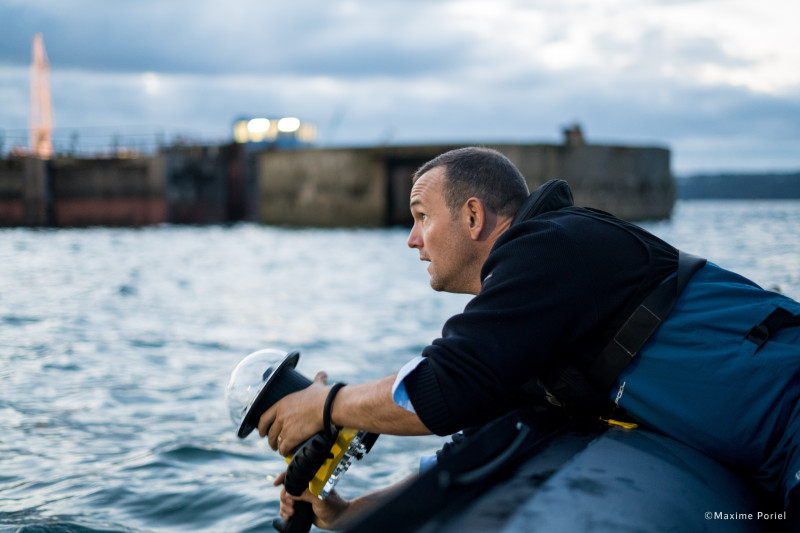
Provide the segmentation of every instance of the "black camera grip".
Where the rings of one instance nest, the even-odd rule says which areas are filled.
[[[272,524],[275,529],[282,533],[307,533],[310,529],[312,525],[314,516],[313,511],[312,504],[305,501],[296,501],[294,505],[294,515],[287,520],[280,518],[274,519]]]
[[[284,483],[287,493],[293,496],[299,496],[308,488],[308,484],[322,465],[331,455],[332,442],[329,440],[330,436],[324,432],[320,432],[306,442],[298,449],[290,462]],[[294,514],[288,521],[278,518],[273,521],[273,527],[283,533],[307,533],[311,527],[314,517],[311,503],[303,501],[296,501],[294,507]],[[335,440],[336,433],[332,436]]]

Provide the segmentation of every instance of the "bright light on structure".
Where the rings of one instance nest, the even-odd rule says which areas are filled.
[[[304,122],[295,117],[272,118],[257,117],[240,119],[234,122],[233,129],[234,140],[238,143],[252,143],[258,145],[267,145],[287,148],[312,145],[316,138],[316,127],[312,124]]]
[[[269,129],[270,124],[270,120],[265,118],[255,118],[250,120],[247,124],[248,131],[253,134],[262,134],[266,133]]]
[[[234,138],[237,143],[245,143],[249,141],[249,136],[248,123],[244,120],[239,120],[234,125]]]
[[[280,118],[277,125],[278,131],[285,133],[289,133],[297,131],[300,127],[300,121],[298,118],[290,117]]]

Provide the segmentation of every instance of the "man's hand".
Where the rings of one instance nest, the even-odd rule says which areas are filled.
[[[308,439],[323,429],[323,411],[326,398],[330,387],[327,387],[327,374],[323,372],[318,372],[312,384],[306,388],[288,395],[274,404],[261,416],[258,426],[259,436],[264,437],[268,435],[268,443],[271,448],[278,451],[282,456],[287,456]]]
[[[332,423],[336,425],[381,434],[406,435],[426,435],[431,433],[416,414],[394,404],[391,391],[396,375],[391,375],[368,383],[345,386],[336,396],[332,410]],[[291,454],[296,448],[323,429],[323,410],[330,388],[327,384],[327,374],[319,372],[311,386],[286,396],[269,408],[260,418],[258,428],[260,437],[268,436],[268,445],[284,456]]]
[[[414,474],[404,480],[388,487],[359,496],[351,500],[347,500],[338,495],[333,489],[323,501],[307,490],[299,497],[290,496],[283,487],[280,496],[280,517],[287,520],[294,515],[294,505],[296,501],[306,501],[311,503],[314,516],[314,524],[321,529],[343,529],[347,527],[360,517],[396,495],[419,477]],[[286,473],[282,473],[278,475],[273,484],[277,486],[284,484]]]
[[[338,495],[335,490],[331,491],[325,500],[322,500],[307,490],[299,497],[289,495],[283,487],[280,494],[280,517],[287,520],[294,515],[294,505],[296,501],[305,501],[311,503],[314,515],[314,524],[321,529],[335,529],[341,525],[345,516],[350,503]],[[284,484],[287,473],[283,472],[278,475],[273,484],[277,486]]]

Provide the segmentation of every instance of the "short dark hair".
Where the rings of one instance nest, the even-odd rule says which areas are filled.
[[[456,215],[458,211],[470,197],[478,197],[493,212],[503,216],[513,217],[526,199],[529,193],[524,177],[509,159],[496,150],[484,147],[464,147],[445,152],[420,167],[413,176],[414,183],[425,173],[437,167],[445,166],[444,192],[446,204],[452,215]]]

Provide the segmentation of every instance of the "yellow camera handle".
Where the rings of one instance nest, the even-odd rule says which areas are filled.
[[[331,449],[332,457],[328,458],[317,471],[314,477],[309,483],[309,489],[312,494],[319,496],[328,480],[331,476],[346,452],[354,438],[358,434],[358,430],[347,428],[342,428],[339,432],[335,443]],[[293,455],[286,457],[287,464],[291,462]]]

